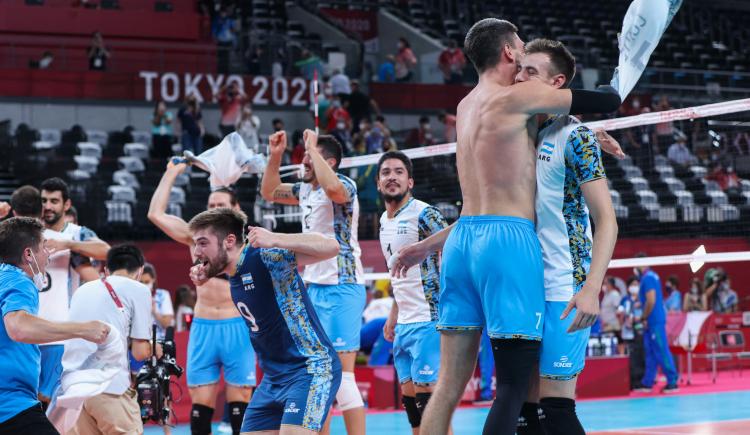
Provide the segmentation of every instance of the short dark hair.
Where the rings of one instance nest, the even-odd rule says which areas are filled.
[[[516,26],[508,21],[494,18],[487,18],[477,22],[471,27],[466,36],[464,42],[464,50],[467,56],[480,74],[486,70],[495,66],[500,62],[502,52],[506,43],[515,47],[513,36],[519,30]]]
[[[379,174],[382,166],[385,161],[391,159],[395,159],[399,160],[403,163],[406,168],[409,178],[413,178],[413,166],[411,161],[409,157],[404,153],[400,151],[388,151],[383,153],[379,160],[377,167],[377,174]]]
[[[319,135],[317,144],[321,149],[321,153],[324,158],[333,158],[336,162],[334,169],[337,171],[343,157],[343,149],[341,144],[334,136],[330,135]]]
[[[274,118],[272,121],[272,125],[275,124],[279,123],[283,123],[283,121],[279,118]]]
[[[63,201],[67,201],[70,197],[69,193],[69,189],[67,184],[63,179],[56,177],[45,179],[41,184],[40,189],[50,192],[61,191]]]
[[[575,58],[572,53],[568,50],[562,42],[540,38],[536,38],[525,45],[526,54],[543,53],[550,57],[551,71],[552,75],[563,74],[567,79],[562,87],[568,87],[575,76],[576,70],[576,63]]]
[[[679,286],[679,280],[677,276],[675,275],[670,275],[667,281],[672,284],[673,287],[678,288]]]
[[[200,230],[211,229],[220,241],[224,240],[229,234],[233,234],[241,244],[244,239],[244,228],[247,220],[246,215],[242,212],[226,208],[217,208],[202,212],[192,218],[189,223],[189,228],[192,233]]]
[[[23,258],[23,253],[26,248],[31,248],[33,252],[43,240],[43,236],[44,226],[40,220],[32,217],[12,217],[0,223],[0,262],[20,266]]]
[[[42,200],[40,191],[36,188],[30,185],[24,185],[14,191],[10,199],[10,204],[14,212],[18,216],[38,218],[42,213]]]
[[[429,123],[430,121],[429,117],[425,115],[424,115],[419,118],[419,123],[421,124],[425,123]]]
[[[225,193],[229,195],[230,197],[230,203],[233,207],[239,203],[235,190],[230,187],[226,186],[223,186],[216,189],[211,192],[212,193]]]
[[[129,273],[133,273],[143,266],[145,262],[142,252],[135,244],[122,244],[112,247],[107,254],[107,267],[110,272],[124,269]]]

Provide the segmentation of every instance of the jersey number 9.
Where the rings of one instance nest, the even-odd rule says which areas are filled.
[[[240,313],[250,324],[250,328],[251,332],[258,332],[259,328],[256,323],[255,317],[252,314],[247,306],[244,302],[237,302],[237,308]]]

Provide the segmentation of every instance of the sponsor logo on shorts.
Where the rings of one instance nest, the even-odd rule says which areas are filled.
[[[245,291],[251,291],[255,289],[254,282],[251,274],[247,273],[249,274],[245,274],[241,275],[242,283]]]
[[[569,362],[567,356],[563,356],[561,357],[560,357],[559,361],[554,362],[553,365],[556,368],[571,368],[572,366],[572,362]]]
[[[417,372],[421,375],[432,375],[434,374],[434,370],[428,365],[425,365],[422,369]]]
[[[342,346],[346,345],[346,343],[341,337],[337,337],[335,341],[333,343],[334,346]]]
[[[298,409],[295,402],[291,402],[288,407],[284,409],[284,412],[287,413],[299,413],[300,409],[299,407]]]

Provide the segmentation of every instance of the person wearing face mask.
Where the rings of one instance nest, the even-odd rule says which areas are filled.
[[[412,50],[408,41],[402,36],[397,43],[397,53],[395,56],[395,76],[396,82],[410,82],[413,76],[413,72],[412,69],[417,65],[417,59]]]
[[[157,327],[157,340],[163,340],[167,327],[174,326],[174,310],[170,294],[168,290],[157,288],[156,273],[155,267],[149,263],[145,263],[140,279],[140,282],[148,287],[152,296],[152,314],[154,319],[154,323]]]
[[[410,148],[421,147],[436,144],[430,123],[430,120],[428,116],[421,116],[419,119],[419,126],[410,131],[405,141],[406,148]]]
[[[694,311],[706,311],[707,309],[706,299],[704,295],[703,286],[702,282],[697,278],[692,278],[691,284],[689,292],[686,292],[683,299],[683,311],[687,312]]]
[[[672,393],[680,390],[677,385],[678,374],[667,342],[666,327],[666,312],[662,300],[662,288],[659,276],[651,269],[647,267],[638,267],[633,270],[640,279],[639,299],[643,307],[645,365],[646,369],[640,384],[635,389],[642,392],[650,392],[654,384],[659,366],[667,378],[667,385],[663,388],[662,393]],[[642,259],[646,254],[639,253],[635,256]]]
[[[99,321],[77,322],[63,322],[49,321],[37,316],[39,305],[39,290],[46,287],[46,266],[50,254],[44,246],[43,225],[38,219],[26,217],[13,217],[0,223],[0,312],[3,321],[0,325],[0,434],[26,434],[45,435],[58,433],[45,416],[38,398],[38,381],[41,368],[39,344],[50,342],[79,338],[99,344],[104,343],[109,333],[109,326]]]
[[[621,342],[623,347],[627,349],[630,361],[630,381],[631,389],[638,385],[644,372],[643,338],[642,307],[638,295],[640,287],[638,278],[634,276],[627,280],[627,293],[622,299],[618,308],[618,316],[622,324],[621,335]]]
[[[348,110],[348,102],[335,95],[331,102],[331,106],[326,113],[326,117],[328,121],[326,128],[329,133],[335,130],[342,130],[351,131],[352,124],[352,120]]]
[[[666,293],[664,302],[667,312],[678,312],[682,311],[682,299],[680,291],[678,290],[679,284],[679,280],[675,275],[671,275],[668,279],[665,285]]]

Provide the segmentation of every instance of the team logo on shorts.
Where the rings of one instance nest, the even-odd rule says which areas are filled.
[[[295,402],[291,402],[288,407],[283,411],[286,413],[298,413],[300,410],[300,408],[297,408]]]
[[[432,375],[434,374],[434,370],[428,365],[425,365],[418,373],[421,375]]]
[[[572,366],[572,362],[569,362],[567,356],[562,356],[559,360],[559,361],[554,362],[553,365],[556,368],[571,368]]]
[[[346,343],[341,337],[337,337],[335,341],[333,343],[334,346],[342,346],[346,345]]]
[[[253,280],[252,275],[248,273],[249,274],[245,274],[241,275],[242,283],[245,291],[251,291],[255,289]]]

